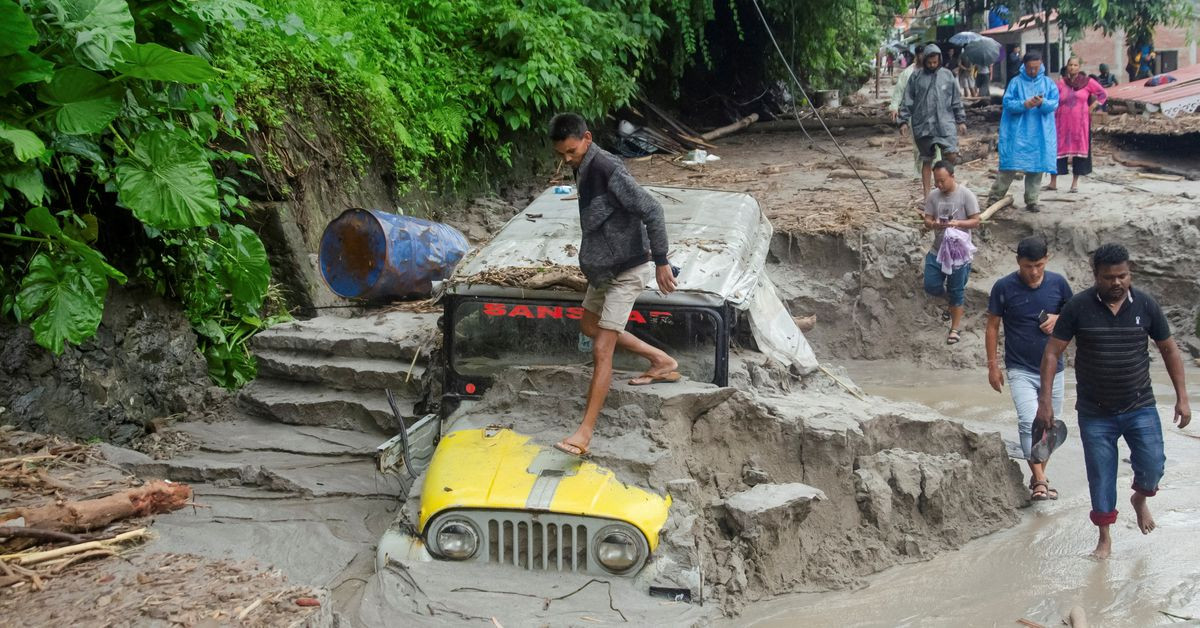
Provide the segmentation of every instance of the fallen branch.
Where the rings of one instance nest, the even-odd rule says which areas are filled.
[[[1010,195],[1006,195],[1006,196],[990,206],[980,215],[980,221],[986,221],[1003,208],[1013,205],[1014,201],[1013,197]]]
[[[1015,622],[1029,628],[1046,628],[1041,624],[1037,623],[1027,619],[1021,618]]]
[[[92,541],[74,545],[42,551],[0,555],[0,562],[11,561],[14,566],[37,564],[65,556],[100,549],[106,549],[112,546],[131,540],[144,538],[147,534],[147,528],[144,527],[120,534],[110,539]]]
[[[705,133],[701,134],[700,138],[706,141],[710,141],[733,134],[745,128],[758,121],[759,116],[756,112],[733,123],[722,127],[717,128]]]
[[[83,538],[76,535],[55,530],[17,526],[0,526],[0,538],[20,537],[27,538],[74,543],[78,543],[85,542]]]
[[[1077,605],[1071,608],[1067,620],[1068,625],[1072,628],[1087,628],[1089,626],[1084,609]]]
[[[84,531],[103,527],[115,521],[131,517],[144,516],[176,510],[184,506],[190,500],[191,490],[188,485],[155,480],[141,487],[126,490],[98,499],[67,502],[34,508],[19,508],[15,510],[17,515],[25,518],[28,527],[69,531]]]

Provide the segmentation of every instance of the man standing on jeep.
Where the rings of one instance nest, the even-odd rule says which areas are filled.
[[[549,131],[555,152],[575,170],[582,235],[579,257],[580,267],[589,284],[582,305],[581,332],[593,340],[593,372],[581,425],[573,434],[555,444],[556,448],[573,456],[587,455],[597,418],[604,405],[611,384],[614,351],[618,346],[647,359],[651,364],[643,374],[631,380],[630,386],[679,381],[678,363],[667,354],[624,331],[634,304],[652,277],[656,279],[659,291],[667,295],[675,290],[675,278],[667,259],[668,245],[663,209],[660,204],[633,179],[619,158],[593,144],[592,135],[582,117],[574,113],[562,113],[551,119]]]

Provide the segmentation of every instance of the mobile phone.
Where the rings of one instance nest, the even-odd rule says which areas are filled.
[[[1048,314],[1045,310],[1041,310],[1038,316],[1038,320],[1039,324],[1044,324],[1048,319]]]

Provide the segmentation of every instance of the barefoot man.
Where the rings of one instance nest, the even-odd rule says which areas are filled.
[[[554,116],[550,124],[550,135],[555,150],[575,171],[578,188],[582,238],[579,255],[580,268],[589,282],[582,306],[581,332],[593,340],[593,372],[581,425],[575,432],[555,445],[557,449],[576,456],[587,455],[594,427],[611,385],[613,354],[618,346],[649,360],[650,365],[646,372],[628,383],[638,385],[678,381],[677,362],[667,354],[624,331],[634,304],[653,276],[660,292],[667,295],[675,290],[675,279],[668,261],[668,244],[663,210],[660,204],[635,182],[619,158],[596,146],[583,118],[573,112]]]
[[[1123,436],[1130,450],[1133,475],[1131,503],[1136,513],[1138,525],[1144,535],[1156,528],[1146,500],[1155,495],[1165,462],[1161,423],[1151,385],[1147,339],[1152,339],[1159,349],[1177,397],[1173,418],[1181,429],[1189,424],[1191,415],[1186,389],[1183,360],[1159,305],[1145,293],[1131,287],[1132,279],[1128,251],[1119,244],[1104,244],[1093,255],[1094,286],[1073,297],[1064,307],[1055,325],[1041,362],[1041,387],[1036,418],[1049,432],[1054,420],[1051,392],[1058,361],[1071,340],[1077,339],[1076,371],[1078,424],[1083,447],[1091,500],[1091,520],[1099,529],[1099,541],[1092,555],[1103,560],[1111,553],[1110,527],[1117,519],[1117,497],[1118,439]]]

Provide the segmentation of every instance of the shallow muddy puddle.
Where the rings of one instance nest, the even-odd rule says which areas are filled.
[[[924,562],[899,566],[867,578],[863,589],[789,596],[748,607],[735,623],[740,626],[1012,626],[1021,617],[1046,626],[1058,626],[1076,604],[1084,609],[1091,626],[1147,626],[1184,624],[1161,613],[1200,618],[1200,584],[1196,580],[1200,522],[1200,422],[1180,431],[1170,420],[1175,398],[1164,368],[1157,361],[1153,373],[1168,461],[1159,494],[1150,501],[1159,528],[1150,535],[1140,535],[1128,500],[1132,471],[1123,463],[1118,480],[1120,517],[1113,529],[1113,557],[1104,562],[1088,557],[1096,542],[1096,529],[1088,519],[1089,503],[1082,451],[1076,431],[1074,373],[1068,370],[1064,416],[1072,434],[1051,461],[1047,474],[1061,494],[1057,501],[1036,502],[1022,511],[1021,523]],[[920,403],[979,428],[998,430],[1007,441],[1016,441],[1015,412],[1007,389],[998,394],[988,386],[985,370],[931,371],[892,361],[847,363],[846,371],[866,392],[900,401]],[[1192,409],[1200,408],[1200,370],[1186,361]],[[1127,459],[1128,451],[1122,440],[1121,455]]]

